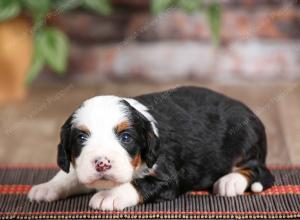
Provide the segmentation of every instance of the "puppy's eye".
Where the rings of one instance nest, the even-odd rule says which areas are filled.
[[[130,134],[126,132],[125,132],[121,134],[120,138],[121,142],[128,144],[129,143],[132,141],[132,138]]]
[[[79,134],[77,137],[77,139],[79,143],[83,143],[87,141],[88,137],[88,135],[86,134]]]

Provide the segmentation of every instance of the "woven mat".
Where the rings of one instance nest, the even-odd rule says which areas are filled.
[[[32,185],[46,181],[55,175],[57,168],[53,165],[20,165],[12,166],[0,165],[0,219],[71,219],[78,218],[82,219],[93,218],[99,219],[104,218],[139,218],[196,218],[200,219],[215,218],[227,219],[272,218],[280,219],[285,218],[300,218],[300,167],[273,167],[271,168],[276,180],[275,186],[265,192],[258,194],[254,194],[246,193],[245,195],[232,198],[216,196],[211,195],[206,191],[193,192],[182,196],[173,201],[169,201],[155,204],[140,205],[116,212],[96,211],[87,207],[92,194],[73,197],[55,202],[49,203],[32,203],[27,200],[26,195]]]

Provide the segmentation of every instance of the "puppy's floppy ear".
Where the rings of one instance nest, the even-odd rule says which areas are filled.
[[[159,139],[154,130],[154,120],[150,114],[144,109],[143,108],[140,112],[139,109],[139,103],[132,102],[131,104],[125,100],[123,100],[124,104],[128,107],[131,113],[133,121],[135,126],[137,126],[138,132],[142,135],[143,143],[140,143],[141,147],[140,151],[142,160],[147,164],[147,166],[151,168],[155,163],[157,159],[158,155],[157,150],[158,152],[159,144]]]
[[[159,139],[155,134],[152,127],[149,122],[148,128],[146,130],[146,140],[147,144],[146,148],[144,152],[142,152],[142,160],[143,158],[147,165],[147,166],[151,168],[155,163],[157,159],[158,155],[159,141]]]
[[[70,167],[71,155],[70,151],[71,127],[72,125],[73,113],[67,120],[64,124],[61,129],[60,136],[60,143],[58,144],[57,159],[57,163],[60,168],[67,173],[69,172]]]

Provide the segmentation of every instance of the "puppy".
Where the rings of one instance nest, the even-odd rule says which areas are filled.
[[[29,199],[33,201],[52,201],[64,198],[76,194],[86,193],[97,189],[90,201],[90,207],[102,210],[120,210],[139,203],[156,202],[175,199],[179,195],[189,191],[210,189],[216,194],[223,196],[234,196],[243,194],[247,190],[254,192],[260,192],[273,184],[274,179],[265,165],[266,151],[266,136],[263,124],[253,112],[243,104],[218,93],[203,88],[191,87],[180,87],[172,90],[129,98],[125,98],[114,96],[97,96],[86,101],[70,116],[62,127],[60,136],[61,140],[58,146],[57,164],[61,169],[54,178],[48,182],[32,187],[28,195]]]

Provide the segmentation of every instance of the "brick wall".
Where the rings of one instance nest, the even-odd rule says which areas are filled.
[[[89,81],[94,81],[106,79],[145,79],[153,81],[163,81],[192,79],[212,81],[226,81],[263,80],[267,81],[290,80],[300,80],[300,6],[299,1],[291,0],[265,0],[261,1],[251,0],[222,0],[222,25],[220,46],[216,48],[211,44],[210,30],[207,24],[205,13],[187,14],[174,8],[156,17],[149,13],[149,0],[132,1],[120,0],[114,0],[115,11],[113,15],[106,17],[80,11],[64,14],[64,16],[55,17],[52,22],[66,31],[72,41],[69,77]]]

